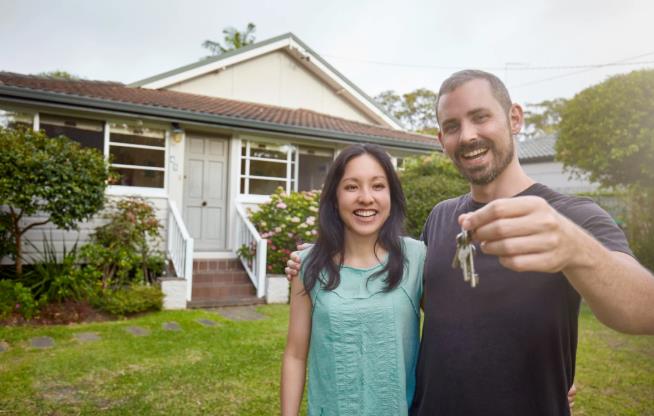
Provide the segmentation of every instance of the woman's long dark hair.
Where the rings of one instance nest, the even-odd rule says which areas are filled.
[[[402,279],[405,261],[401,236],[404,230],[404,221],[406,212],[405,199],[400,182],[389,156],[380,146],[369,144],[356,144],[346,148],[336,158],[328,171],[320,198],[318,237],[306,261],[304,276],[304,286],[308,293],[319,281],[325,290],[332,290],[339,286],[340,280],[339,271],[343,264],[344,255],[345,227],[338,210],[337,190],[347,164],[353,159],[365,154],[374,158],[383,167],[389,186],[391,207],[389,216],[380,230],[375,246],[378,244],[388,252],[388,261],[382,269],[369,278],[374,278],[387,273],[385,292],[394,289]],[[335,263],[334,259],[339,259],[339,264]]]

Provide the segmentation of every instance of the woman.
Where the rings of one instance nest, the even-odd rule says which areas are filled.
[[[422,294],[422,271],[426,249],[422,242],[401,236],[405,214],[405,202],[400,183],[388,155],[378,146],[366,144],[352,145],[340,153],[329,170],[321,196],[319,212],[319,232],[316,244],[301,253],[303,266],[300,279],[292,279],[290,316],[287,345],[283,357],[281,396],[283,415],[297,415],[300,407],[308,358],[309,375],[308,404],[309,415],[402,415],[408,413],[415,388],[415,370],[419,337],[419,307]]]

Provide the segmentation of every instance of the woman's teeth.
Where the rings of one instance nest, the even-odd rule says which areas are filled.
[[[370,217],[376,214],[377,212],[374,210],[358,210],[353,213],[357,216],[364,217]]]

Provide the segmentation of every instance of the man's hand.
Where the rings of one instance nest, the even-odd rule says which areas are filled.
[[[573,383],[568,393],[567,397],[569,405],[569,407],[571,410],[574,406],[577,389],[574,383]]]
[[[510,198],[494,200],[474,213],[461,214],[458,221],[464,229],[473,231],[472,238],[481,242],[481,248],[484,253],[497,256],[503,266],[516,271],[534,271],[554,273],[561,271],[573,262],[578,241],[576,237],[583,231],[549,205],[543,198],[532,196]]]
[[[298,252],[294,252],[290,254],[290,258],[287,262],[287,267],[285,267],[285,273],[288,280],[291,281],[294,276],[298,275],[301,267],[301,260]],[[305,243],[297,246],[298,250],[303,250],[312,246],[313,244]]]
[[[301,260],[297,252],[293,252],[290,257],[290,258],[287,262],[287,267],[285,267],[285,273],[288,280],[291,281],[299,272],[301,265]]]

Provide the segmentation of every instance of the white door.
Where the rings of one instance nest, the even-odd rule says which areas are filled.
[[[209,251],[224,250],[226,246],[226,218],[228,141],[226,138],[194,133],[187,133],[186,137],[185,186],[185,202],[184,219],[190,233],[194,240],[194,247],[196,251]]]

